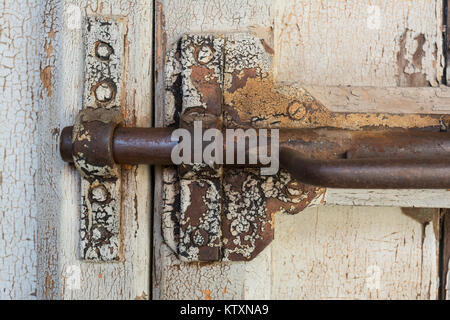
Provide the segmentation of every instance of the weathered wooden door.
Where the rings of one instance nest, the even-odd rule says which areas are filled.
[[[328,108],[340,112],[437,113],[447,113],[448,95],[439,99],[442,103],[432,103],[425,96],[426,87],[439,87],[445,85],[444,8],[442,1],[316,1],[309,0],[251,1],[162,1],[155,4],[155,67],[156,77],[155,104],[157,125],[167,125],[167,109],[170,102],[165,94],[167,63],[166,56],[184,33],[208,33],[249,32],[261,38],[273,53],[275,82],[298,82]],[[295,215],[277,214],[274,225],[275,240],[254,261],[205,264],[180,262],[164,243],[161,234],[161,207],[156,207],[154,222],[154,255],[153,298],[158,299],[437,299],[443,282],[440,266],[442,207],[449,207],[448,190],[422,191],[401,190],[365,191],[328,189],[318,205]],[[404,87],[422,87],[407,91],[415,94],[412,101],[402,101],[407,95]],[[399,118],[389,125],[401,127],[409,124]],[[284,125],[301,127],[300,123],[281,120]],[[424,110],[421,102],[423,97],[427,102]],[[364,114],[354,122],[364,121]],[[156,191],[155,201],[162,196]],[[335,86],[352,86],[347,89]]]
[[[435,299],[445,296],[448,259],[448,221],[443,208],[450,208],[449,190],[328,190],[310,207],[295,215],[277,214],[274,220],[274,241],[251,262],[184,263],[179,260],[162,238],[163,169],[144,166],[124,166],[122,172],[121,236],[122,256],[120,261],[104,263],[85,262],[79,256],[80,226],[80,179],[77,170],[61,161],[58,144],[62,128],[71,124],[81,108],[84,82],[84,43],[82,32],[86,16],[120,17],[125,23],[124,46],[126,60],[123,105],[126,126],[165,126],[170,119],[167,71],[173,67],[166,58],[183,34],[248,32],[262,39],[273,56],[273,76],[276,83],[296,82],[333,112],[362,112],[355,120],[364,122],[365,113],[407,113],[444,114],[450,112],[450,95],[447,88],[445,29],[447,1],[343,0],[188,0],[131,1],[125,0],[11,1],[0,3],[0,204],[0,299],[372,299]],[[389,121],[390,127],[427,126],[428,122],[411,123],[400,117]],[[292,127],[300,127],[295,118],[288,123]]]
[[[152,126],[152,53],[153,3],[148,1],[4,1],[0,7],[0,57],[2,86],[0,103],[1,139],[1,200],[0,299],[122,299],[149,298],[150,270],[151,191],[150,168],[145,166],[125,168],[123,172],[123,190],[121,222],[122,261],[107,263],[89,263],[80,259],[80,178],[74,167],[63,163],[59,154],[59,136],[63,127],[73,124],[76,115],[81,108],[84,83],[84,43],[83,32],[86,16],[93,15],[118,17],[126,21],[124,44],[127,60],[124,88],[125,122],[131,126]]]

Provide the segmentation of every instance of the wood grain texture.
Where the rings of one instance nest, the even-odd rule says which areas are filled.
[[[46,1],[43,15],[43,32],[40,42],[41,59],[40,64],[44,70],[48,70],[40,101],[39,140],[41,144],[39,151],[38,200],[37,265],[38,297],[46,299],[129,299],[149,297],[150,259],[150,204],[150,169],[145,166],[123,168],[122,185],[123,190],[121,223],[122,231],[123,262],[109,263],[90,263],[81,261],[79,255],[80,202],[79,175],[74,168],[61,161],[58,148],[59,132],[65,126],[73,124],[74,118],[81,106],[83,87],[83,53],[82,22],[87,14],[126,16],[128,30],[125,43],[126,56],[125,117],[128,126],[151,126],[152,50],[152,28],[153,6],[151,1],[112,0],[108,1],[81,1]]]
[[[446,21],[443,22],[446,26],[445,34],[446,38],[446,81],[447,85],[450,85],[450,66],[449,68],[450,62],[450,5],[448,0],[445,1],[447,7],[446,8],[447,12],[446,13]]]
[[[441,1],[418,0],[396,1],[325,1],[295,0],[297,1],[278,1],[275,18],[275,50],[277,54],[275,70],[279,81],[296,81],[312,85],[340,85],[390,87],[400,86],[404,87],[417,86],[435,86],[439,84],[443,75],[444,59],[441,23],[443,9]]]
[[[272,254],[272,297],[283,299],[436,299],[438,295],[437,259],[438,243],[435,232],[439,222],[439,209],[408,209],[404,212],[399,208],[337,207],[320,207],[305,210],[301,216],[289,216],[277,217],[275,226],[276,236],[271,248]]]
[[[356,112],[406,114],[416,113],[419,114],[446,114],[450,113],[450,88],[446,86],[434,87],[401,87],[387,87],[383,88],[373,87],[352,87],[316,86],[305,85],[304,88],[331,111],[338,112]]]
[[[1,210],[0,221],[0,299],[32,299],[36,297],[36,288],[37,256],[34,243],[37,231],[37,203],[36,186],[38,182],[38,144],[37,123],[39,108],[38,101],[40,80],[39,55],[34,48],[38,47],[40,32],[39,26],[42,8],[39,1],[18,2],[4,1],[0,4],[0,138],[0,205]],[[45,78],[45,69],[40,75]]]
[[[436,299],[438,290],[438,273],[437,260],[439,225],[435,208],[404,212],[400,208],[334,207],[311,208],[296,216],[275,216],[275,242],[253,261],[246,263],[189,264],[180,262],[163,242],[161,237],[160,204],[155,203],[154,264],[153,292],[156,299],[213,299],[346,298]],[[423,66],[418,68],[427,81],[424,85],[436,85],[443,68],[439,59],[435,67],[430,61],[430,50],[436,42],[438,56],[442,56],[442,44],[438,43],[438,19],[432,20],[441,6],[437,1],[416,1],[310,1],[173,1],[165,0],[156,4],[156,110],[158,125],[164,125],[164,55],[173,46],[183,33],[192,32],[251,30],[275,30],[275,58],[277,62],[277,81],[290,81],[303,80],[309,84],[332,85],[404,86],[417,79],[397,65],[397,54],[401,48],[399,40],[385,37],[391,32],[406,39],[401,61],[411,59],[417,48],[416,32],[425,34]],[[414,205],[417,194],[388,191],[377,195],[367,192],[339,201],[343,193],[325,199],[327,203],[374,205]],[[370,4],[380,5],[384,16],[384,23],[389,24],[380,36],[370,36],[365,40],[363,31],[354,32],[356,22],[367,19],[366,7]],[[319,49],[299,49],[303,35],[324,34],[312,32],[321,28],[328,29],[333,35],[344,34],[347,41],[340,45],[354,49],[355,54],[321,51],[331,39],[317,37],[308,41]],[[156,199],[160,199],[161,172],[156,175]],[[420,203],[432,205],[438,198],[427,201],[424,196]],[[336,48],[340,40],[334,40],[332,48]],[[380,70],[380,74],[370,74],[370,70]],[[316,8],[306,14],[303,8]],[[350,28],[346,22],[356,20]],[[326,16],[327,10],[334,14]],[[324,69],[323,60],[328,60]]]
[[[450,256],[450,214],[449,216],[450,211],[448,209],[442,210],[441,225],[441,241],[440,260],[442,264],[442,270],[440,282],[441,284],[440,292],[441,296],[441,299],[450,300],[450,285],[449,278],[450,274],[449,270]]]
[[[387,206],[410,207],[417,207],[418,205],[423,208],[434,208],[438,207],[442,208],[446,208],[450,207],[450,190],[388,190],[390,189],[382,190],[340,189],[334,189],[328,188],[323,199],[322,205],[342,205],[346,206],[350,205],[361,206]]]

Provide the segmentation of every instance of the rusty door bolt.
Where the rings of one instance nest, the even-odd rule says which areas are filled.
[[[413,130],[357,131],[338,129],[280,129],[280,164],[303,184],[325,187],[341,188],[398,189],[431,189],[448,188],[450,184],[450,135],[446,132],[430,132]],[[73,158],[78,166],[83,166],[88,158],[88,164],[142,164],[173,165],[171,153],[177,142],[171,141],[172,128],[117,128],[117,121],[112,125],[100,125],[98,121],[91,122],[83,122],[82,130],[72,136],[83,137],[87,131],[92,139],[88,144],[85,139],[71,137],[71,129],[63,129],[61,137],[61,152],[63,159],[70,162]],[[301,193],[303,187],[293,182],[287,186],[286,195],[294,197]],[[88,166],[80,172],[96,175],[96,171],[90,171]],[[93,109],[85,114],[96,112],[100,115],[104,110]],[[222,150],[226,153],[226,140]],[[204,235],[200,231],[193,236]],[[97,113],[90,118],[100,117]]]
[[[206,245],[208,242],[208,235],[206,231],[200,229],[196,229],[192,234],[191,238],[193,243],[198,247]]]
[[[103,61],[108,61],[113,52],[113,51],[112,47],[108,44],[104,42],[100,41],[99,41],[96,43],[95,50],[96,57]]]
[[[94,87],[94,93],[95,97],[98,102],[104,103],[108,102],[112,100],[115,94],[115,88],[113,88],[112,84],[106,81],[103,81],[99,83]]]
[[[214,52],[212,48],[208,45],[205,45],[205,44],[196,48],[194,54],[195,59],[198,63],[203,65],[208,63],[212,60],[214,56]]]

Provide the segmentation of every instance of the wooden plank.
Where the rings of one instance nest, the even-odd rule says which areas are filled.
[[[436,190],[369,190],[347,189],[336,189],[328,188],[321,202],[322,205],[342,205],[346,206],[350,205],[361,206],[387,206],[410,207],[434,208],[438,207],[443,208],[450,208],[450,192],[448,189]]]
[[[438,227],[439,209],[418,209],[343,207],[322,207],[307,209],[300,216],[291,216],[277,217],[275,226],[276,238],[271,247],[272,257],[272,297],[282,299],[437,299],[439,282],[436,276],[438,268],[436,256],[438,248],[438,243],[434,229]]]
[[[311,85],[346,86],[406,87],[437,86],[441,81],[444,69],[444,59],[441,20],[443,9],[443,1],[420,0],[416,1],[335,1],[331,2],[324,0],[317,1],[298,0],[294,1],[277,1],[275,23],[280,28],[274,28],[275,36],[275,50],[278,54],[275,67],[278,81],[294,81]]]
[[[435,221],[436,209],[424,210],[406,215],[400,208],[373,208],[359,207],[327,208],[322,206],[310,209],[296,216],[275,216],[275,242],[254,260],[247,263],[186,264],[181,262],[163,242],[161,234],[161,204],[155,203],[154,249],[155,253],[153,292],[157,299],[191,299],[326,298],[385,298],[436,299],[438,290],[437,244],[439,222]],[[237,3],[226,1],[173,1],[165,0],[156,3],[156,70],[158,76],[156,86],[156,110],[158,125],[167,125],[164,107],[164,55],[184,33],[199,32],[257,30],[263,36],[270,40],[270,29],[275,30],[276,81],[296,82],[301,77],[309,84],[325,86],[351,85],[358,86],[399,86],[414,80],[406,75],[397,76],[397,56],[402,44],[397,39],[385,38],[392,28],[399,37],[408,29],[406,51],[399,56],[408,59],[418,45],[413,35],[426,33],[427,45],[438,45],[437,57],[442,57],[442,44],[438,43],[436,13],[441,6],[437,1],[322,1],[311,0],[299,1],[245,1]],[[346,24],[349,15],[356,15],[356,21],[367,19],[367,5],[380,5],[383,23],[389,24],[395,20],[395,26],[387,25],[384,37],[370,36],[366,42],[364,30],[356,32],[355,24]],[[372,191],[346,200],[348,205],[355,199],[365,204],[381,205],[385,203],[398,205],[402,203],[410,205],[432,203],[423,199],[415,203],[415,195],[402,190],[397,200],[397,191],[388,191],[371,202]],[[337,29],[335,32],[346,36],[340,48],[336,39],[332,54],[322,53],[319,48],[327,48],[329,39],[317,37],[304,42],[310,46],[302,50],[303,36],[314,35],[319,28]],[[424,61],[422,71],[431,82],[442,70],[442,66],[431,67],[428,55]],[[156,199],[160,199],[161,173],[156,176]],[[327,10],[334,13],[328,28],[325,19]],[[325,58],[329,73],[322,65]],[[334,52],[348,46],[345,52]],[[355,49],[361,42],[363,50]],[[378,69],[382,74],[371,74]],[[312,44],[318,48],[310,51]],[[376,281],[381,276],[380,287]],[[380,61],[386,61],[380,68]],[[308,15],[303,14],[308,7]]]
[[[345,87],[341,86],[316,86],[304,85],[305,89],[331,111],[338,112],[357,112],[405,114],[450,114],[450,88],[445,86],[435,88],[431,87],[416,87],[404,88],[394,87],[386,88],[349,86]]]
[[[87,14],[126,16],[128,30],[125,43],[127,61],[124,105],[126,109],[125,116],[127,125],[149,127],[152,123],[151,109],[152,65],[152,28],[153,6],[151,1],[132,2],[119,0],[106,1],[69,1],[59,2],[47,1],[44,6],[44,27],[40,45],[42,59],[36,63],[47,73],[41,73],[44,88],[39,103],[40,110],[45,110],[40,114],[38,138],[41,143],[39,150],[39,173],[35,179],[39,181],[38,194],[37,262],[37,297],[47,299],[123,299],[148,298],[150,294],[150,202],[150,169],[146,166],[124,167],[122,171],[122,186],[123,190],[121,223],[122,233],[123,261],[111,263],[92,263],[80,261],[79,253],[80,203],[79,174],[74,168],[62,162],[58,149],[59,133],[64,126],[73,124],[74,118],[81,106],[83,83],[83,53],[82,22]]]
[[[37,48],[40,29],[34,26],[40,24],[42,9],[38,1],[12,2],[0,4],[0,85],[1,89],[0,110],[0,154],[0,212],[0,299],[32,299],[36,297],[37,257],[34,240],[37,229],[37,206],[38,202],[35,191],[38,184],[37,176],[39,167],[38,150],[37,115],[40,107],[36,102],[39,92],[40,76],[39,61],[39,53],[29,48]],[[47,70],[43,69],[40,78],[46,79]]]
[[[155,205],[154,226],[154,244],[155,252],[153,286],[153,298],[158,299],[245,299],[270,298],[270,252],[267,251],[252,263],[231,263],[222,264],[218,263],[205,265],[180,262],[170,249],[164,244],[161,233],[161,202],[156,201]],[[165,83],[164,73],[166,52],[172,48],[184,33],[192,32],[237,31],[246,30],[255,26],[258,32],[270,29],[272,20],[271,15],[272,0],[247,0],[234,4],[228,1],[215,0],[189,1],[182,0],[178,1],[163,0],[156,2],[155,63],[157,77],[155,87],[156,120],[158,126],[169,125],[166,120],[164,107],[165,99],[164,93]],[[161,172],[157,170],[155,186],[155,199],[161,199]],[[265,274],[254,274],[253,270],[266,270]]]
[[[447,85],[450,85],[450,6],[449,1],[445,1],[447,11],[445,25],[446,23],[446,34],[445,32],[446,38],[446,75]]]

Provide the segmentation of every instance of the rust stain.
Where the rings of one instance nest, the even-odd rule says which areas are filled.
[[[449,120],[450,116],[410,114],[405,115],[381,113],[336,113],[329,110],[305,91],[299,88],[284,86],[277,87],[270,77],[264,79],[247,77],[245,86],[236,89],[234,93],[228,92],[224,95],[225,109],[231,121],[235,124],[246,127],[297,128],[317,128],[324,127],[356,130],[364,128],[386,127],[393,128],[439,128],[442,120]]]
[[[48,59],[53,51],[53,46],[51,41],[46,42],[48,41],[46,40],[45,42],[44,49],[46,53],[47,57]]]
[[[40,68],[40,78],[43,85],[47,92],[47,96],[50,97],[52,96],[52,87],[51,83],[52,77],[52,70],[51,66],[46,66],[44,69]]]
[[[193,84],[198,91],[202,97],[202,101],[207,107],[208,113],[218,116],[221,114],[222,102],[222,94],[221,89],[219,84],[219,80],[215,74],[215,70],[201,65],[196,65],[191,67],[192,71],[191,77]]]
[[[256,68],[248,68],[240,70],[235,70],[232,74],[232,81],[231,86],[226,90],[230,93],[234,93],[237,90],[243,88],[247,84],[247,80],[250,78],[256,78],[257,76],[257,72]]]
[[[211,291],[209,290],[202,290],[202,292],[205,296],[205,300],[211,300]]]
[[[189,185],[190,193],[196,196],[191,199],[191,202],[186,210],[187,214],[185,215],[189,216],[190,222],[189,220],[189,225],[193,225],[195,226],[200,224],[203,217],[202,213],[208,211],[208,208],[203,198],[203,197],[209,190],[207,185],[202,185],[196,181],[192,181]]]
[[[167,36],[165,32],[165,18],[163,10],[163,5],[158,1],[156,1],[156,18],[157,20],[155,34],[156,45],[155,56],[156,67],[155,74],[156,79],[158,79],[159,75],[163,73],[164,57],[166,56]]]
[[[46,271],[45,286],[45,295],[48,300],[50,293],[50,292],[54,287],[54,282],[51,278],[49,273],[47,272]]]
[[[101,272],[100,274],[99,272],[98,277],[100,279],[103,277]]]
[[[134,300],[148,300],[149,298],[148,294],[147,294],[144,290],[140,296],[136,296]]]
[[[51,28],[48,34],[48,37],[51,39],[55,39],[56,35],[56,33],[53,28],[53,26],[51,26]]]

